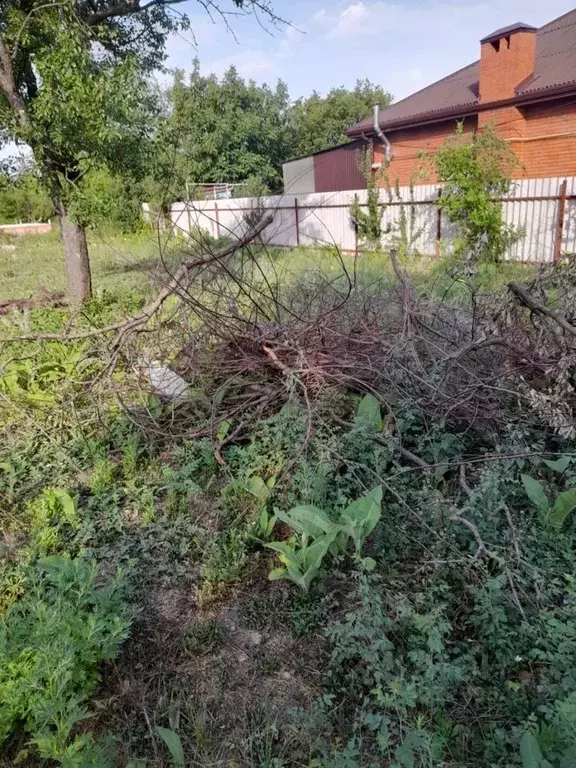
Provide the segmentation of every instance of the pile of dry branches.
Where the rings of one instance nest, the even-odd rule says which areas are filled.
[[[141,358],[162,360],[191,387],[195,395],[170,410],[169,425],[164,421],[158,430],[185,435],[216,435],[223,421],[232,425],[218,445],[241,438],[250,423],[276,411],[282,403],[298,399],[309,412],[310,426],[315,402],[331,390],[374,394],[387,410],[392,424],[397,407],[409,408],[422,419],[460,430],[477,430],[489,441],[495,441],[505,421],[527,423],[569,438],[575,436],[576,324],[573,307],[576,294],[576,264],[565,263],[542,269],[530,285],[511,283],[504,292],[485,296],[476,293],[466,305],[451,303],[418,293],[391,253],[397,285],[386,293],[359,285],[355,270],[336,249],[333,255],[339,266],[338,276],[331,279],[311,271],[292,282],[277,271],[278,257],[258,239],[270,220],[269,216],[229,246],[183,259],[175,272],[169,275],[155,299],[136,315],[102,328],[77,333],[45,334],[25,338],[67,341],[105,339],[106,367],[99,381],[111,386],[136,422],[149,425],[155,419],[149,409],[134,406],[155,392],[145,377],[122,377],[122,386],[111,374],[118,369],[142,374]]]

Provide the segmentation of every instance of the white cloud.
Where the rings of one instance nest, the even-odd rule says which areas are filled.
[[[330,37],[346,37],[366,34],[370,34],[370,26],[373,20],[374,8],[361,1],[350,5],[334,18],[329,34]]]
[[[329,22],[329,17],[325,9],[323,8],[314,13],[312,20],[315,24],[323,25]]]
[[[409,73],[411,80],[415,81],[416,82],[422,79],[424,75],[423,74],[422,70],[418,68],[412,68]]]
[[[324,27],[328,38],[350,38],[388,34],[401,34],[406,41],[408,53],[411,40],[416,44],[424,37],[453,30],[456,35],[460,30],[473,31],[478,40],[498,27],[519,20],[532,23],[536,17],[541,18],[543,9],[539,0],[464,0],[431,0],[423,4],[406,4],[399,0],[361,0],[350,4],[338,13],[328,13],[324,10],[316,14]],[[554,12],[550,9],[549,17],[554,18]],[[501,24],[503,18],[508,20]]]
[[[207,72],[222,76],[227,69],[232,66],[236,67],[240,75],[246,78],[258,80],[263,80],[269,75],[273,68],[273,61],[261,51],[257,50],[247,50],[214,60],[201,67]]]

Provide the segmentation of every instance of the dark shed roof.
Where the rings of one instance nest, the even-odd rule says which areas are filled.
[[[381,127],[388,130],[414,125],[431,120],[438,120],[461,116],[477,111],[479,95],[479,62],[477,61],[381,111],[380,120]],[[537,30],[535,70],[533,75],[516,90],[516,99],[520,101],[543,96],[576,86],[576,8]],[[373,117],[367,117],[347,131],[350,137],[373,133]],[[500,36],[518,28],[517,24],[493,34],[484,40],[491,40],[496,34]],[[525,30],[529,25],[521,25]]]

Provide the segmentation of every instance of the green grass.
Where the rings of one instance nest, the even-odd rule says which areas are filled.
[[[147,232],[131,235],[92,233],[88,234],[94,291],[105,291],[118,296],[127,291],[147,291],[155,275],[162,275],[163,269],[159,261],[160,248],[165,253],[172,254],[184,245],[178,238]],[[2,238],[0,245],[9,246],[0,250],[0,299],[25,298],[34,295],[40,283],[51,291],[66,290],[66,277],[63,248],[57,230],[48,235],[29,235],[20,237]],[[363,254],[356,260],[349,254],[337,255],[333,249],[298,248],[273,252],[273,257],[280,282],[285,285],[307,272],[320,272],[330,278],[338,278],[343,272],[343,265],[351,277],[355,276],[359,284],[380,291],[387,290],[393,282],[394,278],[388,254],[372,252]],[[406,266],[419,289],[442,296],[448,289],[451,293],[462,292],[466,288],[450,276],[448,263],[444,260],[418,257]],[[480,287],[484,290],[495,290],[512,279],[525,279],[533,273],[535,266],[516,263],[504,263],[500,265],[484,265],[480,271]]]
[[[64,291],[66,287],[66,275],[63,248],[58,231],[45,235],[29,235],[18,237],[2,238],[0,253],[0,299],[27,298],[35,294],[40,283],[50,291]],[[94,291],[104,290],[116,296],[130,290],[146,290],[155,272],[160,248],[158,238],[154,233],[147,232],[131,235],[89,233],[89,245]],[[175,239],[167,243],[165,238],[161,238],[162,247],[172,251],[177,245]]]

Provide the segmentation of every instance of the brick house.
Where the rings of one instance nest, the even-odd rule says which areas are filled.
[[[348,130],[349,144],[285,164],[285,188],[287,192],[323,192],[349,189],[359,181],[355,158],[356,150],[368,141],[373,141],[375,167],[385,160],[387,141],[390,160],[389,178],[403,185],[419,181],[416,175],[422,165],[421,152],[434,152],[461,122],[465,131],[472,132],[490,123],[494,125],[499,135],[507,140],[521,163],[517,176],[532,179],[576,175],[576,9],[537,29],[525,23],[517,23],[496,31],[481,40],[479,60],[379,112],[377,122],[374,116],[368,117]],[[426,182],[435,181],[429,174]]]

